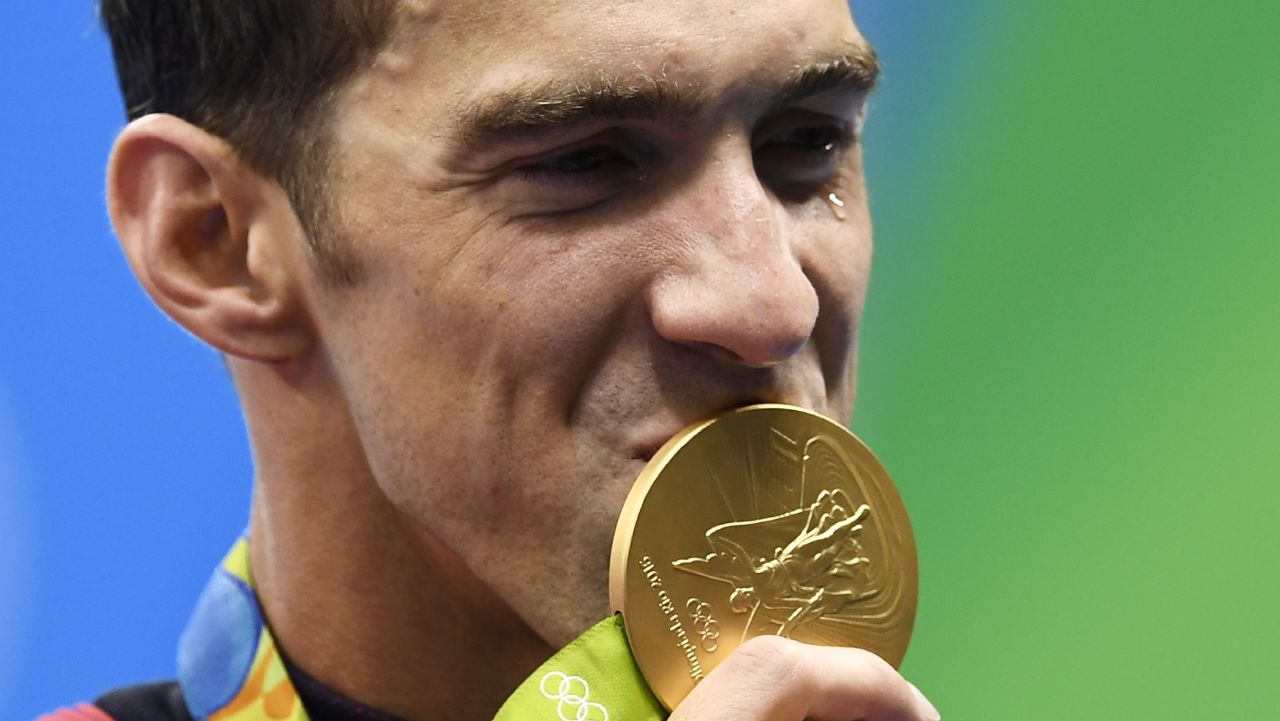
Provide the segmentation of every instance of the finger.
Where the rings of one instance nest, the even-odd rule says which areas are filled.
[[[938,718],[931,705],[919,702],[912,687],[888,664],[874,654],[856,649],[811,646],[776,637],[759,637],[744,644],[702,681],[672,715],[671,721],[922,721]]]
[[[937,721],[938,715],[932,705],[888,663],[873,653],[859,649],[813,646],[802,646],[812,690],[807,696],[806,718],[815,721]]]
[[[925,714],[925,718],[935,721],[940,721],[941,717],[936,708],[913,683],[908,682],[912,691]]]

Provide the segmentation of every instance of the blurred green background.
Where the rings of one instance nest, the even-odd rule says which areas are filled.
[[[854,424],[897,478],[913,516],[921,554],[922,600],[915,639],[904,668],[949,719],[1276,718],[1280,597],[1275,558],[1280,544],[1280,222],[1280,4],[1260,2],[1019,2],[1003,0],[921,10],[917,35],[876,38],[888,72],[868,129],[868,164],[877,234],[876,266],[862,346],[859,407]]]

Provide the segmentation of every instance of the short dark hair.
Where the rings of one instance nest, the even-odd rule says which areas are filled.
[[[328,166],[327,108],[338,87],[384,46],[391,30],[397,0],[99,0],[101,22],[111,41],[118,77],[129,120],[154,112],[176,115],[228,141],[253,168],[279,181],[296,209],[322,267],[340,276],[346,273],[326,238],[326,202],[324,180]]]

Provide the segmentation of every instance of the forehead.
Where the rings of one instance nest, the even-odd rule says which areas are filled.
[[[611,77],[644,76],[714,88],[750,82],[754,78],[786,76],[808,61],[864,51],[867,44],[854,25],[845,1],[839,0],[402,0],[391,41],[376,59],[372,70],[355,79],[356,94],[430,97],[435,107],[464,105],[519,84],[531,84],[558,77],[584,77],[596,72]]]

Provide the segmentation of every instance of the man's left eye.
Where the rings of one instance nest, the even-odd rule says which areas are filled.
[[[854,141],[851,132],[843,126],[829,123],[800,125],[777,131],[755,147],[755,164],[762,181],[779,191],[802,193],[808,189],[815,190],[832,179],[839,171],[847,149]]]
[[[828,125],[796,127],[779,133],[768,140],[765,144],[764,148],[784,148],[825,154],[841,149],[845,142],[845,131],[840,127]]]

